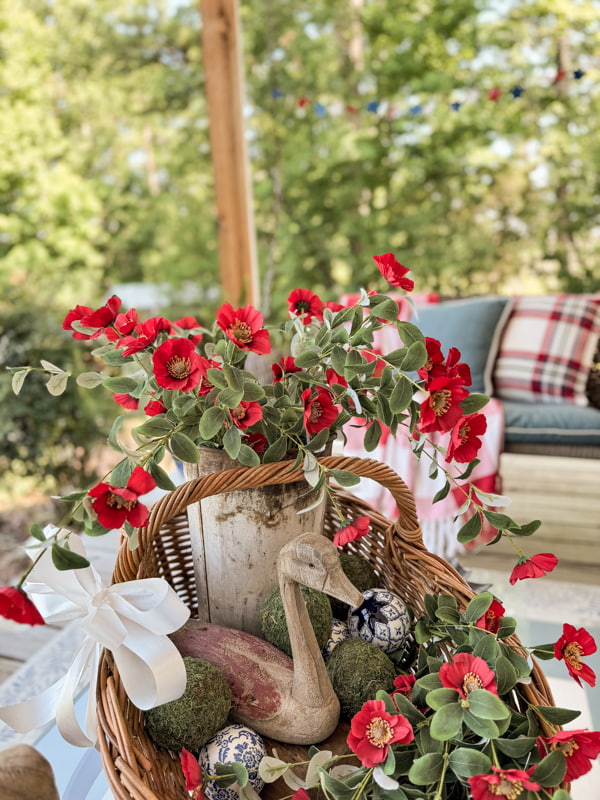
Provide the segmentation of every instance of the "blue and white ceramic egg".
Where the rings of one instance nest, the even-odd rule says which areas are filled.
[[[343,640],[350,638],[350,633],[347,622],[333,617],[330,636],[326,644],[322,649],[323,659],[327,659],[336,645]]]
[[[242,763],[250,773],[249,783],[258,794],[263,789],[264,783],[256,771],[260,762],[267,753],[263,740],[256,732],[241,724],[230,724],[213,736],[201,749],[198,758],[199,763],[204,773],[215,774],[215,767],[217,763],[227,764],[234,761]],[[235,784],[227,787],[219,787],[215,781],[205,781],[204,786],[204,793],[208,800],[238,800],[239,795]]]
[[[360,607],[350,610],[348,614],[348,627],[351,637],[361,638],[377,647],[386,653],[391,653],[402,645],[410,631],[410,617],[407,609],[400,597],[384,589],[374,588],[363,592],[364,600]]]

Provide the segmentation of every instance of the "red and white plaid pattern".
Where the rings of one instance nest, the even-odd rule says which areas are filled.
[[[495,396],[507,400],[548,403],[565,402],[583,406],[589,404],[585,392],[586,381],[591,367],[596,343],[600,335],[600,295],[551,295],[516,298],[503,333],[494,370]]]

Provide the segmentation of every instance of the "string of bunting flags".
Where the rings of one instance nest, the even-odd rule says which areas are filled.
[[[362,105],[340,101],[336,101],[326,105],[313,99],[306,93],[294,99],[294,106],[299,109],[312,109],[315,115],[319,117],[332,116],[339,116],[340,114],[357,115],[364,112],[391,120],[396,119],[405,114],[416,117],[425,113],[432,103],[417,102],[402,108],[385,100],[373,99]],[[454,112],[458,112],[467,103],[484,98],[493,103],[499,102],[502,97],[508,96],[515,100],[521,98],[527,91],[525,87],[520,84],[516,84],[506,90],[496,87],[491,88],[487,93],[474,90],[467,90],[469,100],[464,101],[452,100],[447,102],[447,107]],[[551,82],[549,88],[562,84],[569,79],[569,72],[563,71],[557,71]],[[583,69],[577,68],[570,73],[573,80],[579,81],[587,74]],[[271,96],[277,100],[286,100],[286,94],[276,87],[271,90]]]

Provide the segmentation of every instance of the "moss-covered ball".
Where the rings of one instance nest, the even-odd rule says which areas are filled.
[[[291,656],[291,648],[285,615],[279,587],[276,587],[266,599],[261,609],[261,622],[263,637],[269,642]],[[328,641],[332,626],[332,613],[328,595],[305,586],[300,586],[302,593],[316,638],[320,648],[323,648]]]
[[[158,745],[171,750],[179,751],[184,747],[195,754],[225,725],[232,703],[232,695],[231,690],[224,676],[216,666],[198,658],[184,657],[184,661],[187,677],[186,689],[180,698],[147,711],[145,717],[145,726],[150,736]]]
[[[345,574],[354,586],[361,592],[379,586],[380,581],[370,562],[363,556],[357,553],[339,552],[340,564]],[[334,617],[345,620],[349,609],[348,605],[334,598],[330,597],[330,601],[332,612]]]
[[[375,646],[361,639],[347,639],[337,644],[327,661],[327,670],[334,690],[340,702],[342,715],[348,719],[358,712],[366,701],[374,699],[378,690],[393,691],[393,682],[397,672],[389,657]]]

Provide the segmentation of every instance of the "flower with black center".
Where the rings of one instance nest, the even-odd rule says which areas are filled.
[[[593,670],[581,660],[583,656],[591,655],[596,652],[597,646],[593,637],[583,628],[577,629],[568,623],[563,623],[563,633],[554,645],[554,655],[557,660],[564,660],[569,673],[581,687],[583,680],[593,687],[596,683],[596,676]]]
[[[247,305],[235,311],[230,303],[224,303],[217,312],[216,323],[229,339],[241,350],[253,352],[259,355],[263,355],[271,352],[271,345],[268,331],[263,326],[263,315],[251,305]]]
[[[591,770],[593,761],[600,755],[600,732],[595,732],[584,729],[577,730],[566,730],[560,731],[550,737],[538,737],[537,742],[540,757],[544,757],[548,751],[552,752],[558,750],[566,757],[566,767],[565,781],[573,781]]]
[[[0,588],[0,616],[4,618],[20,624],[32,625],[44,625],[45,621],[34,604],[23,590],[19,588],[5,586]]]
[[[558,559],[554,554],[548,553],[541,553],[530,557],[522,556],[512,571],[509,580],[510,584],[513,585],[519,580],[542,577],[553,570],[558,563]]]
[[[492,765],[493,774],[483,775],[476,775],[467,779],[471,790],[472,800],[518,800],[519,797],[524,799],[527,791],[539,791],[540,785],[531,779],[535,770],[535,766],[527,770],[511,769],[502,769]]]
[[[201,377],[200,370],[200,356],[195,351],[195,346],[190,339],[168,339],[157,348],[152,357],[154,376],[160,387],[167,389],[173,389],[188,392],[196,388],[200,382]]]
[[[323,303],[320,297],[308,289],[296,289],[288,296],[288,308],[291,313],[301,318],[304,324],[308,326],[314,317],[319,320],[323,320]]]
[[[414,740],[413,730],[408,720],[401,714],[389,714],[385,708],[384,700],[369,700],[364,703],[361,709],[352,719],[347,741],[349,747],[356,754],[363,765],[370,768],[386,760],[389,746],[393,744],[407,744]]]
[[[466,653],[457,653],[450,662],[443,663],[439,671],[439,677],[444,688],[455,689],[463,700],[468,702],[468,694],[475,689],[484,689],[498,696],[495,674],[481,657]]]
[[[118,487],[102,482],[98,484],[89,491],[89,496],[93,498],[92,505],[100,525],[108,529],[119,529],[126,521],[135,527],[145,527],[148,523],[148,508],[143,504],[139,502],[139,497],[149,492],[157,486],[153,477],[138,464],[133,471],[125,487]]]
[[[382,276],[393,286],[398,287],[407,291],[411,291],[414,287],[414,281],[406,277],[410,270],[399,263],[392,253],[387,253],[380,256],[372,256],[375,261]]]
[[[331,394],[326,390],[320,387],[315,390],[308,388],[302,394],[302,401],[304,409],[303,416],[304,426],[308,434],[312,436],[329,427],[336,421],[339,415],[338,409],[334,404]]]

